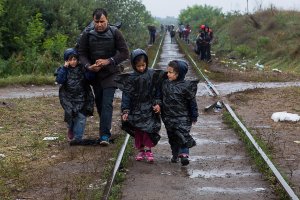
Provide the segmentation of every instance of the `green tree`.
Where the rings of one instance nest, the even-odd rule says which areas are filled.
[[[92,14],[95,8],[102,7],[108,10],[110,23],[122,22],[123,24],[121,29],[130,48],[132,49],[138,47],[143,48],[147,45],[148,37],[147,25],[156,23],[154,19],[139,0],[96,0],[92,1],[88,0],[57,0],[53,1],[45,0],[32,0],[28,1],[20,0],[0,0],[0,74],[10,75],[14,74],[31,73],[52,73],[61,60],[61,56],[65,48],[74,46],[80,33],[92,20]]]

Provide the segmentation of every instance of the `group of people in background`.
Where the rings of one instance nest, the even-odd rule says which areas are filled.
[[[213,32],[211,28],[210,29],[208,25],[201,25],[199,31],[199,33],[196,38],[196,42],[195,47],[194,49],[196,54],[199,56],[200,60],[211,62],[211,44],[213,40]]]
[[[195,43],[194,48],[194,52],[198,55],[199,59],[205,61],[209,63],[212,61],[211,56],[211,46],[213,39],[213,32],[211,28],[207,25],[202,24],[199,28],[198,34],[197,34]],[[187,43],[188,44],[190,44],[190,33],[192,32],[191,27],[189,24],[185,25],[183,24],[179,24],[177,29],[175,31],[175,26],[173,25],[168,25],[166,30],[169,32],[171,39],[171,43],[176,43],[175,38],[176,34],[178,34],[179,39],[181,39]]]
[[[180,24],[177,30],[178,34],[180,39],[184,40],[188,45],[190,42],[189,36],[191,32],[191,28],[189,24],[186,25]]]
[[[64,110],[64,120],[67,124],[67,137],[70,143],[82,145],[87,117],[93,115],[95,101],[99,119],[99,137],[97,143],[104,146],[110,145],[114,93],[117,88],[122,89],[121,114],[122,124],[121,128],[133,137],[135,146],[138,150],[136,157],[137,161],[145,160],[151,163],[155,160],[151,148],[157,145],[160,138],[161,118],[165,125],[172,154],[171,163],[180,162],[184,166],[189,164],[189,149],[197,144],[190,134],[191,125],[197,122],[198,110],[196,99],[197,84],[199,80],[185,80],[185,76],[188,71],[188,64],[182,60],[173,60],[168,63],[167,71],[148,69],[148,54],[142,49],[134,49],[129,56],[129,50],[123,35],[116,27],[109,25],[106,9],[99,8],[92,13],[94,28],[82,34],[78,48],[69,48],[64,53],[64,64],[56,70],[56,81],[60,84],[59,95],[61,105]],[[122,74],[119,64],[130,57],[133,72]],[[154,43],[155,39],[149,41]]]

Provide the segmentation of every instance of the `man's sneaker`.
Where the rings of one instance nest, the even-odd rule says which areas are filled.
[[[174,156],[174,154],[171,159],[171,163],[178,163],[179,161],[179,160],[178,156]]]
[[[67,136],[69,141],[73,140],[74,136],[74,134],[72,130],[73,129],[68,129],[68,131]]]
[[[189,155],[187,154],[181,154],[179,155],[181,162],[182,166],[185,166],[189,164],[189,160],[188,159]]]
[[[144,159],[145,155],[145,151],[143,150],[144,151],[139,151],[139,152],[136,156],[136,158],[135,156],[136,161],[140,161]]]
[[[151,163],[155,161],[154,160],[153,153],[150,151],[146,151],[145,154],[146,160]]]
[[[100,143],[99,144],[103,146],[108,146],[109,144],[109,137],[106,135],[102,135],[100,138]]]

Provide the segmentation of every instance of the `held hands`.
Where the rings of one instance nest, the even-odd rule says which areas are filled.
[[[127,121],[128,119],[129,111],[130,110],[127,109],[123,110],[121,117],[122,121]]]
[[[88,69],[91,71],[96,72],[100,71],[103,67],[109,64],[110,64],[110,63],[109,59],[98,59],[95,64],[89,66]]]
[[[159,105],[157,103],[154,107],[153,105],[153,111],[156,113],[160,113],[161,109]]]
[[[110,60],[108,59],[99,59],[97,60],[96,61],[96,65],[102,68],[102,67],[107,65],[110,64]]]
[[[91,65],[88,67],[88,70],[95,72],[97,72],[102,68],[100,67],[95,64]]]

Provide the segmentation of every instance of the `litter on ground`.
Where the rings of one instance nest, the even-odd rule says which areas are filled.
[[[285,111],[283,112],[276,112],[272,114],[271,119],[272,119],[276,122],[281,121],[298,121],[300,120],[300,116],[297,114],[288,113]]]

